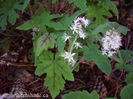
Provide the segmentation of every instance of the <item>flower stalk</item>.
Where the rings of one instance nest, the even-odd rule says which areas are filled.
[[[73,64],[71,65],[74,66],[76,62],[75,58],[74,60],[75,53],[73,53],[74,48],[75,49],[82,48],[82,47],[78,41],[77,43],[78,38],[84,39],[85,37],[86,39],[86,34],[84,33],[82,27],[84,27],[82,26],[87,27],[89,23],[89,20],[87,19],[84,18],[86,17],[79,17],[75,19],[72,24],[70,28],[72,30],[72,34],[71,34],[69,35],[65,33],[65,36],[64,34],[63,38],[66,43],[67,39],[70,43],[70,38],[72,42],[69,46],[71,47],[69,47],[70,49],[64,53],[60,55],[63,57],[65,58],[63,59],[67,59],[69,64]],[[71,35],[72,35],[72,36],[70,36]],[[73,36],[75,36],[73,37],[72,37]]]
[[[74,48],[74,45],[78,38],[78,34],[76,34],[76,35],[73,42],[72,43],[71,47],[69,52],[72,52]]]

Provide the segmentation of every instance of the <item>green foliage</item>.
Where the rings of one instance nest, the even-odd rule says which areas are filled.
[[[126,75],[126,80],[124,81],[126,81],[128,85],[126,86],[122,89],[120,94],[121,98],[122,99],[132,99],[133,95],[132,93],[133,91],[133,71],[132,73],[133,69],[133,65],[129,64],[129,62],[130,62],[132,58],[133,52],[129,50],[119,50],[118,54],[118,58],[117,56],[113,56],[112,59],[114,59],[117,63],[116,62],[115,67],[117,67],[119,69],[124,70],[129,72],[130,73]]]
[[[85,59],[85,60],[89,61],[93,61],[101,70],[102,71],[106,74],[109,75],[111,71],[111,67],[110,62],[106,56],[102,55],[101,51],[99,50],[99,46],[94,44],[88,44],[88,47],[86,46],[83,47],[83,56]]]
[[[117,20],[119,17],[117,8],[113,2],[110,1],[112,0],[98,0],[98,5],[104,8],[108,11],[110,10],[117,16]]]
[[[25,9],[28,5],[30,1],[31,0],[24,0],[24,3],[22,8],[22,12],[24,12]]]
[[[61,17],[61,15],[50,15],[50,12],[44,12],[39,16],[40,15],[33,16],[31,20],[26,21],[25,23],[18,27],[16,28],[22,30],[27,30],[31,29],[35,27],[40,27],[41,32],[46,32],[46,28],[43,27],[48,26],[53,27],[53,25],[55,29],[62,28],[62,25],[60,24],[56,24],[56,22],[53,22],[52,19]]]
[[[101,24],[103,24],[109,21],[108,20],[107,18],[105,18],[105,16],[108,17],[112,17],[112,14],[108,11],[111,10],[117,17],[118,19],[118,11],[114,3],[109,0],[98,0],[98,2],[99,3],[95,4],[95,0],[94,0],[92,4],[92,2],[88,4],[88,8],[87,15],[88,19],[92,20],[92,22],[95,18],[95,24],[96,22],[95,26],[97,26]]]
[[[133,84],[133,72],[130,72],[130,73],[126,75],[126,83],[129,84]]]
[[[112,17],[110,10],[116,15],[118,20],[118,12],[117,8],[111,0],[88,0],[90,1],[84,0],[68,0],[69,3],[74,3],[74,8],[77,7],[76,11],[71,16],[67,15],[52,14],[49,12],[44,11],[44,6],[43,4],[38,7],[37,11],[35,11],[35,15],[31,16],[31,19],[27,21],[22,25],[17,27],[17,29],[22,30],[28,30],[36,27],[41,29],[33,38],[34,43],[33,46],[33,52],[31,56],[31,59],[35,58],[35,62],[36,67],[35,74],[39,76],[46,74],[44,85],[47,86],[50,92],[53,99],[60,93],[60,91],[64,89],[65,81],[66,80],[74,81],[73,73],[71,72],[75,69],[78,72],[79,67],[77,62],[78,58],[83,56],[86,61],[90,61],[95,63],[105,74],[109,75],[111,71],[111,67],[109,59],[99,50],[99,46],[92,43],[101,39],[100,31],[104,35],[107,31],[113,28],[119,33],[123,33],[125,36],[129,29],[115,22],[108,22],[107,17]],[[0,26],[2,29],[6,29],[7,23],[14,25],[19,16],[16,10],[20,10],[23,13],[28,4],[30,0],[0,0]],[[87,17],[91,22],[87,28],[88,34],[87,33],[88,39],[86,39],[88,46],[84,46],[81,50],[74,50],[75,45],[74,45],[77,41],[84,44],[81,39],[77,39],[78,35],[75,33],[77,36],[71,33],[70,28],[70,26],[75,18],[82,14],[84,15],[86,11]],[[117,62],[116,67],[123,70],[129,71],[133,71],[133,67],[130,63],[133,53],[128,50],[124,51],[123,49],[118,52],[118,56],[111,57]],[[63,95],[63,99],[98,99],[98,95],[94,90],[91,94],[86,91],[78,91],[76,92],[71,92],[67,94]],[[133,73],[129,72],[129,73],[126,77],[126,82],[130,85],[128,85],[121,91],[121,95],[122,99],[131,99],[131,93],[133,90]],[[61,54],[64,50],[68,52],[72,52],[74,56],[75,64],[72,68],[68,66],[66,62],[62,56],[61,58]],[[7,39],[3,39],[0,43],[1,43],[0,47],[8,51],[9,47],[4,45],[6,41],[8,46],[10,42],[9,38]],[[72,38],[67,41],[69,42],[64,42],[63,36],[65,32],[69,33]],[[52,0],[52,3],[57,3],[55,2],[61,3],[56,0]],[[37,4],[37,0],[35,0],[34,4]],[[108,99],[117,99],[115,98],[105,98]],[[87,30],[84,28],[84,32]],[[81,60],[79,59],[80,62],[82,62]],[[36,5],[32,6],[35,7]]]
[[[129,50],[119,50],[118,54],[118,58],[117,56],[110,57],[116,61],[118,62],[115,64],[115,67],[120,68],[118,69],[129,71],[133,71],[133,66],[130,64],[128,63],[131,61],[132,57],[131,55],[133,55],[133,52]]]
[[[35,27],[40,27],[40,31],[42,32],[46,32],[46,28],[43,27],[49,26],[49,27],[54,29],[57,30],[67,30],[70,25],[75,18],[77,16],[78,16],[84,12],[86,10],[81,10],[76,12],[71,16],[70,17],[67,15],[63,15],[65,16],[59,15],[51,15],[50,12],[44,12],[40,15],[33,16],[31,20],[27,21],[23,24],[20,26],[16,28],[22,30],[27,30],[31,29]],[[56,19],[54,18],[60,18],[62,19],[57,22],[52,21],[52,19]]]
[[[56,43],[55,39],[56,39],[55,35],[46,33],[47,34],[44,34],[38,38],[37,42],[37,46],[35,47],[37,47],[35,53],[36,56],[38,56],[43,52],[41,51],[48,50],[48,48],[54,48],[55,43]]]
[[[85,0],[68,0],[69,3],[73,3],[74,1],[74,3],[78,8],[82,9],[86,9],[88,7],[86,5],[87,1]]]
[[[91,20],[94,20],[92,19],[96,18],[95,22],[97,26],[98,25],[103,24],[107,22],[108,22],[108,18],[107,20],[104,16],[108,16],[111,17],[112,16],[110,12],[107,11],[99,6],[95,5],[89,5],[88,7],[87,18]]]
[[[60,52],[62,52],[64,50],[65,44],[64,39],[63,41],[62,37],[72,22],[75,18],[77,16],[83,13],[86,10],[81,10],[76,12],[71,16],[70,17],[67,15],[62,16],[58,15],[50,15],[50,13],[48,12],[44,12],[39,16],[34,16],[33,18],[17,28],[18,29],[26,30],[31,29],[35,27],[40,27],[40,30],[39,34],[35,35],[33,39],[34,41],[34,46],[35,60],[35,64],[37,67],[36,71],[35,72],[36,75],[40,76],[45,73],[47,74],[46,78],[45,79],[45,86],[48,86],[50,92],[53,98],[54,98],[59,94],[60,90],[63,90],[64,88],[65,80],[69,80],[72,81],[74,80],[73,76],[72,71],[67,65],[65,62],[65,60],[60,56],[61,54],[62,53],[57,53],[55,56],[55,54],[48,51],[48,48],[52,48],[56,45],[59,51]],[[50,30],[53,34],[49,34],[45,33],[46,34],[41,35],[43,31],[48,31]],[[61,18],[60,20],[56,22],[52,21],[55,18]],[[51,27],[46,30],[45,26]],[[57,41],[55,43],[56,36],[55,38],[55,34],[57,37]],[[51,30],[53,27],[54,31],[51,31]],[[59,30],[63,30],[62,31],[58,31]],[[54,30],[58,30],[56,31]]]
[[[94,91],[90,93],[89,93],[86,91],[78,91],[74,92],[71,92],[67,94],[63,95],[63,99],[99,99],[99,97],[96,91]]]
[[[47,74],[46,78],[45,79],[45,86],[47,86],[51,94],[53,99],[59,94],[60,90],[63,90],[64,88],[65,80],[69,80],[72,81],[74,80],[72,72],[70,68],[70,66],[69,68],[62,57],[60,57],[60,53],[56,53],[56,54],[49,51],[44,51],[38,58],[38,59],[35,65],[37,66],[35,73],[36,75],[40,76],[45,73]]]
[[[2,29],[6,29],[7,23],[7,19],[8,21],[8,22],[12,24],[13,25],[14,25],[16,21],[19,17],[20,16],[16,13],[15,9],[20,10],[23,12],[24,10],[27,6],[29,2],[29,0],[18,0],[20,1],[12,0],[6,0],[2,2],[1,1],[0,8],[0,26]],[[23,3],[25,4],[22,4]]]
[[[121,99],[132,99],[133,97],[133,84],[129,84],[123,88],[120,93]]]

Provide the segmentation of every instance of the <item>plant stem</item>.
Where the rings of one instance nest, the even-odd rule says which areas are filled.
[[[74,48],[74,44],[77,40],[78,38],[78,34],[76,34],[74,41],[73,41],[69,52],[72,52]]]

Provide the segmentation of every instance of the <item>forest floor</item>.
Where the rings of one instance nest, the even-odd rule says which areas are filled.
[[[44,85],[44,80],[45,75],[44,75],[40,77],[34,75],[35,68],[33,64],[32,57],[32,44],[33,42],[31,33],[23,31],[16,30],[15,27],[11,27],[5,31],[1,31],[0,36],[0,88],[0,94],[7,93],[14,93],[19,92],[19,93],[23,92],[31,94],[37,94],[44,95],[48,98],[46,99],[51,99],[51,97],[48,90]],[[66,82],[65,89],[61,91],[60,95],[55,98],[58,99],[62,99],[61,96],[65,93],[69,91],[86,90],[89,92],[93,91],[91,90],[95,90],[99,93],[100,99],[104,99],[104,97],[118,97],[118,99],[120,99],[119,95],[121,90],[126,84],[124,81],[125,76],[126,72],[123,72],[115,68],[114,67],[115,62],[111,60],[112,71],[109,77],[99,70],[95,64],[87,62],[84,62],[80,63],[80,68],[78,72],[74,72],[75,81],[73,82]],[[133,51],[133,6],[129,6],[117,4],[118,7],[120,16],[119,20],[116,20],[116,18],[112,18],[109,20],[114,21],[116,21],[122,25],[123,25],[129,28],[130,30],[127,34],[126,36],[123,36],[122,41],[123,45],[120,49],[128,49]],[[4,51],[9,48],[8,52]],[[35,99],[43,99],[39,97]]]

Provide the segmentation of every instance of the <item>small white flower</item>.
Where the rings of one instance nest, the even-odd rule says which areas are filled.
[[[82,19],[81,17],[81,21],[86,28],[90,22],[87,18],[86,20],[84,16]]]
[[[60,55],[63,57],[65,58],[63,59],[68,59],[69,64],[70,64],[74,65],[75,63],[75,61],[73,57],[74,57],[75,53],[67,52],[64,53]]]
[[[86,20],[85,17],[77,17],[79,18],[75,19],[74,23],[78,23],[84,25],[86,28],[90,22],[87,18]]]
[[[66,52],[60,55],[66,59],[68,58],[66,58],[68,54],[68,52]]]
[[[70,36],[69,35],[65,33],[63,37],[63,38],[65,42],[72,37]]]
[[[73,25],[69,28],[73,31],[73,35],[75,33],[78,33],[79,29],[80,31],[82,27],[81,24],[77,23],[76,24],[75,22],[71,24]]]
[[[74,44],[76,49],[81,48],[82,48],[81,44],[79,42],[75,42]]]
[[[84,31],[79,31],[79,37],[83,39],[87,38],[86,37],[85,33],[82,32]]]

